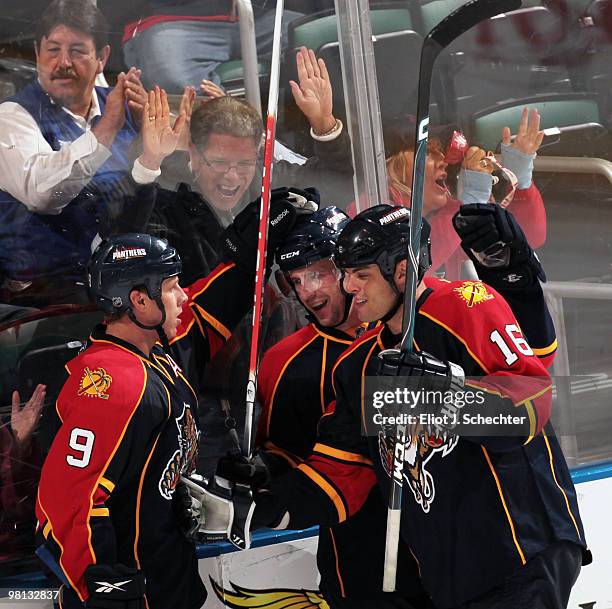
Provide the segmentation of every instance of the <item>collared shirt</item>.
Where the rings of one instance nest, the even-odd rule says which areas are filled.
[[[91,108],[87,118],[75,115],[66,108],[62,108],[85,133],[73,141],[63,143],[59,151],[54,151],[44,137],[34,117],[19,104],[8,101],[0,104],[0,189],[9,193],[33,212],[43,214],[59,214],[85,186],[112,153],[97,140],[91,130],[94,125],[94,118],[101,116],[100,105],[96,93],[93,89]]]

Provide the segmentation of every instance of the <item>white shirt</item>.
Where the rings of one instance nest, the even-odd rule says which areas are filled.
[[[38,125],[30,113],[17,103],[9,102],[0,103],[0,189],[9,193],[33,212],[41,214],[58,214],[74,199],[111,155],[110,151],[98,141],[90,129],[93,118],[101,115],[97,93],[93,89],[91,109],[87,118],[80,117],[63,108],[85,133],[74,141],[63,143],[59,151],[54,151],[43,136]]]

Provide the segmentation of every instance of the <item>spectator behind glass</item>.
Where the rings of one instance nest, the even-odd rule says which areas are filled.
[[[460,245],[460,240],[452,225],[452,218],[462,203],[485,203],[489,201],[492,184],[491,171],[483,151],[479,149],[469,151],[482,165],[464,163],[459,178],[460,196],[454,199],[447,187],[447,164],[441,143],[435,137],[429,141],[424,190],[423,213],[430,223],[433,243],[431,272],[438,271],[443,265],[446,279],[454,280],[459,279],[462,263],[466,257]],[[512,143],[509,127],[505,127],[502,132],[502,165],[512,171],[518,177],[518,186],[509,208],[523,229],[532,248],[537,249],[544,244],[546,237],[546,214],[541,194],[532,180],[533,160],[544,136],[539,128],[540,118],[538,111],[525,108],[522,113],[517,136]],[[409,206],[410,202],[414,138],[414,127],[407,118],[386,126],[385,135],[386,159],[390,199],[393,204]]]
[[[6,568],[7,562],[31,556],[34,548],[34,539],[35,521],[34,505],[42,461],[40,452],[33,437],[45,399],[46,385],[38,384],[29,400],[22,408],[18,391],[13,391],[10,424],[0,424],[0,563]]]
[[[38,22],[35,45],[38,77],[17,94],[0,105],[0,269],[1,301],[34,306],[71,301],[79,298],[75,283],[84,281],[84,263],[88,260],[92,241],[104,216],[106,202],[111,199],[120,179],[129,173],[128,148],[136,134],[136,127],[146,96],[139,79],[139,72],[133,68],[119,75],[114,89],[93,86],[97,75],[102,73],[109,54],[105,19],[89,0],[55,0],[47,8]]]
[[[241,57],[239,25],[235,0],[152,0],[147,2],[141,2],[139,7],[131,12],[135,18],[125,26],[123,41],[125,63],[141,68],[143,81],[148,89],[157,84],[169,93],[181,93],[185,85],[197,86],[202,80],[207,79],[219,84],[221,79],[215,69],[222,63]],[[272,8],[259,7],[267,2],[254,2],[254,12],[257,52],[259,61],[270,59],[271,55],[274,24],[274,3],[268,2]],[[285,38],[288,23],[302,14],[286,9],[283,13],[283,37]]]
[[[149,105],[154,108],[155,93],[159,92],[160,107],[153,111],[156,121],[145,121],[143,128],[143,153],[134,163],[133,177],[138,184],[151,183],[161,175],[164,185],[169,185],[160,169],[161,164],[176,146],[188,147],[192,174],[184,177],[192,183],[180,183],[176,191],[165,188],[158,189],[155,207],[149,223],[137,228],[166,238],[178,250],[183,262],[183,279],[187,283],[201,275],[202,269],[213,268],[218,262],[216,251],[219,235],[248,201],[257,198],[261,191],[261,171],[258,166],[263,134],[263,125],[259,113],[245,101],[230,97],[219,97],[202,104],[193,112],[193,91],[184,93],[181,112],[190,124],[191,143],[186,143],[184,137],[164,150],[157,144],[160,138],[171,140],[169,126],[154,138],[149,133],[157,123],[167,102],[165,92],[156,88]],[[311,183],[321,184],[321,197],[336,202],[330,195],[330,185],[338,192],[352,192],[352,174],[350,142],[341,122],[333,116],[332,89],[324,62],[316,59],[313,52],[303,49],[297,55],[299,83],[291,82],[295,102],[311,124],[311,136],[315,139],[315,155],[302,164],[274,161],[273,186],[287,185],[305,188]],[[187,157],[181,152],[172,159],[179,172],[186,174]]]

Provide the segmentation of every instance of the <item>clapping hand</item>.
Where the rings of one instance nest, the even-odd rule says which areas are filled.
[[[124,81],[125,97],[133,118],[138,125],[142,125],[144,106],[148,99],[147,93],[140,79],[142,71],[131,66],[126,75]]]

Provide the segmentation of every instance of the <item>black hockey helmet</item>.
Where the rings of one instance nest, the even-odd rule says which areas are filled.
[[[283,244],[276,252],[276,261],[282,271],[286,272],[303,267],[323,259],[332,258],[335,252],[336,242],[343,228],[349,223],[350,219],[343,211],[333,205],[321,209],[311,214],[300,218]]]
[[[162,282],[167,278],[178,275],[181,271],[181,262],[178,253],[166,240],[149,235],[132,233],[113,236],[99,245],[92,255],[88,269],[88,280],[90,295],[98,307],[106,313],[127,313],[136,324],[145,329],[160,329],[165,321],[165,309],[161,300]],[[162,314],[161,323],[151,327],[145,326],[136,320],[131,307],[130,294],[133,290],[144,286],[150,298],[156,302]]]
[[[377,264],[384,278],[396,289],[393,279],[397,262],[408,257],[408,247],[410,236],[410,210],[406,207],[381,204],[367,209],[359,214],[347,225],[339,236],[337,244],[336,263],[339,268],[346,268]],[[422,219],[419,255],[419,281],[431,265],[430,244],[430,226],[426,220]]]

